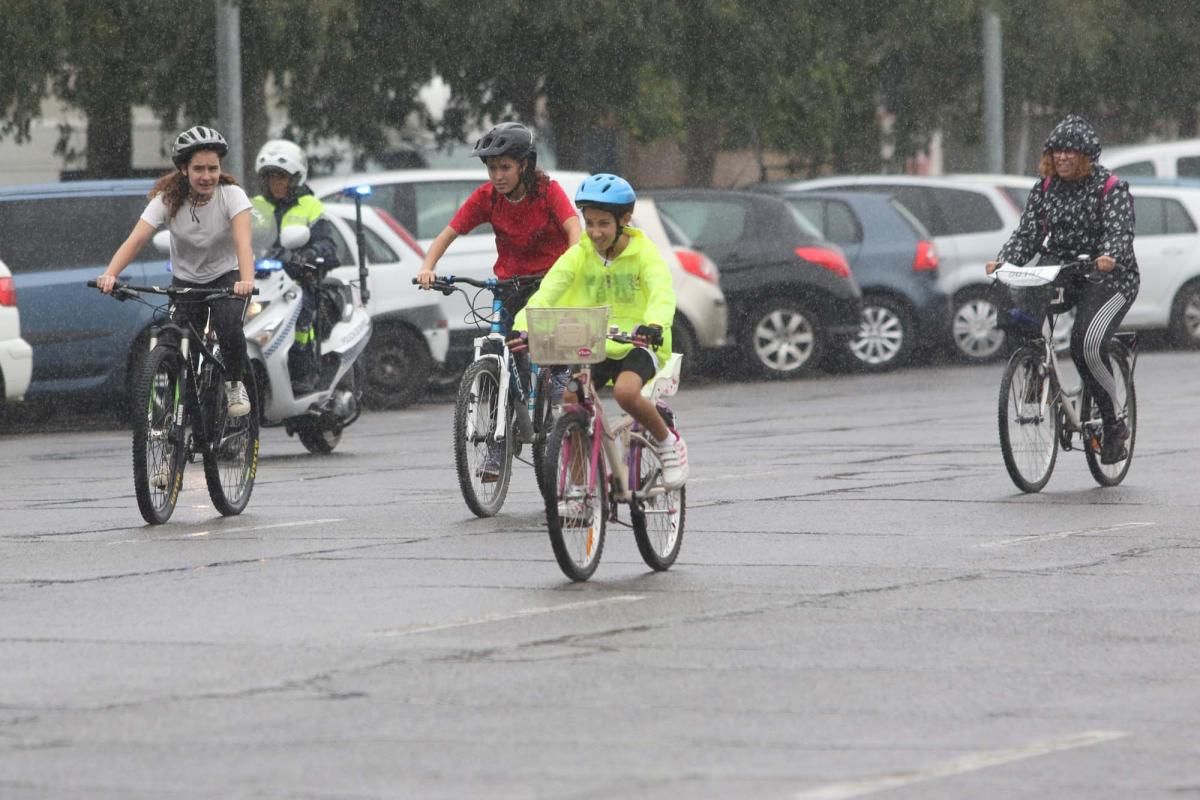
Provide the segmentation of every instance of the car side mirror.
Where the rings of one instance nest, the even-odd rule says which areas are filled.
[[[310,231],[308,227],[304,225],[290,225],[283,228],[280,232],[280,242],[281,246],[289,250],[295,250],[300,248],[307,244],[311,237]]]
[[[170,255],[170,231],[165,229],[159,231],[153,236],[152,241],[155,248],[161,253]]]

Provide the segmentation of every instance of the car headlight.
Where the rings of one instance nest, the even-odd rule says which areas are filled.
[[[244,321],[247,322],[256,317],[264,311],[269,304],[269,301],[253,301],[248,305]]]

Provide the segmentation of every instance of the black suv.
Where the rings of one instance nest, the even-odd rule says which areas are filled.
[[[720,267],[720,285],[729,306],[729,331],[746,367],[759,376],[781,378],[802,376],[821,365],[826,356],[844,350],[846,342],[858,332],[861,322],[862,295],[843,254],[782,199],[760,193],[709,189],[662,189],[642,192],[656,201],[659,211],[673,222]]]

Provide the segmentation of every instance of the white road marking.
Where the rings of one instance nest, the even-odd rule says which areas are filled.
[[[531,608],[493,614],[419,627],[396,629],[387,629],[373,632],[369,635],[385,637],[397,637],[450,629],[484,624],[533,616],[601,606],[616,603],[634,602],[643,600],[644,596],[628,595],[621,595],[608,598],[567,603],[560,605]]]
[[[1129,736],[1125,731],[1087,731],[1057,739],[1036,741],[1020,747],[972,753],[951,760],[912,771],[899,772],[874,778],[826,785],[803,791],[793,796],[797,800],[845,800],[948,777],[1062,751],[1095,745]]]
[[[1050,533],[1026,536],[983,543],[979,547],[1006,547],[1033,542],[1067,538],[1072,536],[1107,532],[1153,526],[1155,522],[1129,522],[1115,525],[1055,532]]]
[[[320,519],[304,520],[253,526],[198,531],[181,535],[176,538],[193,538],[209,536],[215,534],[226,534],[295,527],[308,526],[329,523],[336,523],[346,521],[346,518],[326,518]],[[162,540],[148,539],[119,540],[106,543],[110,545],[114,545],[130,543],[145,543]]]

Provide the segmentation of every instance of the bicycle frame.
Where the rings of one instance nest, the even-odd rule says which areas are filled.
[[[596,491],[598,481],[604,478],[600,454],[602,449],[612,479],[609,494],[610,501],[638,503],[653,492],[663,492],[662,487],[641,493],[630,488],[633,452],[630,446],[631,439],[636,436],[640,439],[643,447],[652,447],[650,441],[643,436],[641,427],[631,415],[623,414],[610,428],[601,400],[592,384],[590,365],[583,365],[574,377],[579,383],[582,396],[576,404],[564,408],[564,413],[579,409],[588,416],[592,443],[588,479],[589,494]],[[672,385],[678,384],[678,370],[665,375],[659,374],[649,384],[648,398],[653,402],[670,392]],[[646,483],[653,485],[657,476],[652,475]]]
[[[152,352],[159,344],[160,334],[163,330],[173,331],[179,338],[178,344],[173,343],[162,346],[178,349],[183,358],[184,372],[183,402],[176,409],[175,425],[182,433],[188,413],[200,420],[201,445],[207,452],[222,443],[211,441],[214,431],[218,429],[217,420],[208,418],[210,410],[200,395],[201,389],[201,379],[206,361],[210,361],[224,372],[224,365],[220,358],[207,344],[212,335],[211,311],[207,317],[203,334],[190,325],[185,327],[171,321],[159,326],[150,340],[149,348]],[[196,351],[191,350],[194,341],[196,346]],[[195,454],[189,449],[190,457]]]
[[[502,297],[496,291],[500,283],[495,279],[486,279],[484,287],[492,290],[492,312],[489,333],[474,339],[474,361],[491,359],[497,362],[500,379],[497,414],[494,437],[497,442],[503,442],[508,434],[507,428],[511,386],[519,384],[520,375],[514,358],[506,343]],[[531,363],[531,384],[527,394],[522,392],[526,402],[518,405],[516,419],[520,441],[531,441],[534,434],[532,419],[534,415],[537,396],[539,368]],[[499,353],[491,352],[499,348]],[[488,343],[495,343],[491,348]]]

